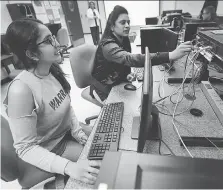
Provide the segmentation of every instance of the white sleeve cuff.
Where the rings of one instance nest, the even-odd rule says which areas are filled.
[[[52,163],[51,166],[51,172],[54,173],[58,173],[64,175],[65,175],[64,171],[66,166],[70,160],[67,159],[60,156],[55,156],[55,158]]]

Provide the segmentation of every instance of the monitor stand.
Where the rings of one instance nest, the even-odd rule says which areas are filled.
[[[160,139],[159,130],[159,126],[158,128],[159,122],[159,118],[157,114],[153,113],[151,115],[152,126],[147,136],[147,140],[156,140]],[[131,138],[134,139],[138,139],[139,135],[140,120],[140,116],[135,116],[137,117],[133,117],[133,122],[132,127]]]

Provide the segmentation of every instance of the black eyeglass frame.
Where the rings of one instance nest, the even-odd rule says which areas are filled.
[[[43,40],[43,41],[36,44],[37,46],[42,45],[40,44],[47,42],[48,40],[50,44],[54,47],[56,47],[56,38],[53,34],[52,36],[50,36],[45,40]],[[50,38],[49,39],[49,37],[50,37]]]

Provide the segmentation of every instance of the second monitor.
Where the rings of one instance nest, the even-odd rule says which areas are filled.
[[[168,52],[172,51],[176,48],[178,40],[178,33],[175,32],[168,28],[160,27],[152,27],[143,29],[140,30],[141,36],[141,53],[144,54],[145,52],[145,47],[148,47],[150,51],[150,53],[164,52]]]

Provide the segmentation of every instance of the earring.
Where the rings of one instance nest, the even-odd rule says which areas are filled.
[[[40,60],[37,58],[33,58],[34,61],[37,62]]]

